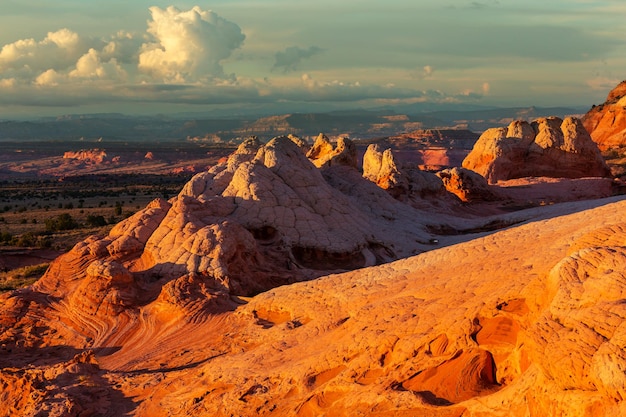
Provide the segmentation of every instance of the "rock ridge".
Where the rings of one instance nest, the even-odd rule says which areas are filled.
[[[492,128],[483,133],[468,156],[464,160],[462,166],[478,173],[485,177],[489,183],[493,184],[499,181],[525,177],[579,178],[586,177],[611,177],[611,173],[598,148],[591,138],[579,119],[571,117],[564,118],[550,117],[538,119],[531,123],[520,121],[513,122],[506,128]]]

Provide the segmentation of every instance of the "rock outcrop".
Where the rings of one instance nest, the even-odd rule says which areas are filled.
[[[52,263],[47,273],[35,286],[37,292],[64,300],[55,308],[55,315],[65,315],[65,333],[69,330],[78,346],[96,346],[114,336],[110,334],[116,327],[128,326],[126,338],[136,332],[137,318],[148,311],[168,312],[166,316],[180,317],[200,311],[220,312],[232,308],[232,296],[251,296],[278,286],[311,279],[326,274],[380,264],[430,249],[433,235],[427,230],[430,224],[443,221],[430,218],[421,211],[393,199],[388,193],[362,177],[352,164],[332,163],[319,170],[305,155],[298,138],[278,137],[263,145],[256,137],[247,140],[228,158],[205,172],[195,175],[184,187],[178,196],[168,201],[157,199],[144,209],[119,223],[104,237],[92,236]],[[35,346],[38,342],[25,334],[19,343]],[[342,151],[327,161],[344,161]],[[8,322],[9,328],[18,322]]]
[[[371,181],[387,191],[396,198],[405,199],[409,198],[413,196],[424,197],[429,195],[433,196],[442,197],[445,191],[442,181],[434,174],[419,169],[418,167],[409,165],[402,165],[397,162],[391,149],[386,149],[382,152],[379,144],[370,144],[363,157],[363,177]]]
[[[503,198],[495,190],[491,188],[484,177],[471,170],[463,168],[457,167],[436,172],[436,174],[442,181],[446,189],[458,197],[464,202],[491,201],[495,201]]]
[[[114,227],[107,236],[91,236],[52,263],[43,278],[32,286],[0,295],[0,415],[101,416],[361,415],[492,416],[560,415],[566,417],[626,414],[626,355],[622,352],[626,339],[626,200],[619,198],[548,206],[494,217],[450,217],[441,209],[429,211],[396,200],[348,163],[313,165],[296,139],[281,136],[263,144],[252,137],[227,159],[191,179],[176,198],[156,201]],[[370,149],[368,170],[411,186],[411,176],[378,149]],[[457,176],[467,183],[476,179],[462,169]]]
[[[593,106],[582,118],[582,122],[594,141],[602,151],[613,149],[626,147],[626,81],[623,81],[610,92],[605,102],[597,106]]]
[[[587,177],[611,177],[610,171],[598,148],[578,119],[569,117],[562,120],[555,117],[538,119],[531,124],[523,121],[512,122],[507,128],[492,128],[483,133],[470,153],[463,162],[463,167],[477,172],[486,178],[488,182],[493,184],[501,180],[528,177],[578,178]]]
[[[389,264],[275,288],[251,298],[215,296],[219,284],[206,275],[192,273],[176,279],[155,278],[162,289],[158,292],[125,266],[124,255],[116,261],[98,259],[108,248],[91,244],[89,255],[54,264],[52,270],[65,269],[66,279],[56,281],[57,288],[40,284],[0,297],[0,353],[1,415],[104,416],[354,415],[499,416],[558,415],[568,417],[625,415],[626,357],[622,349],[626,341],[626,249],[626,202],[622,197],[541,208],[541,219]],[[85,311],[73,305],[66,292],[77,286],[93,286],[98,276],[105,291],[95,288],[82,294],[111,294],[111,289],[140,284],[133,303],[115,311]],[[162,203],[151,207],[157,216],[168,207]],[[90,302],[105,310],[113,301]],[[144,230],[139,230],[134,238],[144,240]]]
[[[105,150],[99,149],[91,149],[87,150],[83,150],[75,152],[73,151],[64,152],[63,159],[71,159],[93,164],[101,164],[107,160],[107,154]]]
[[[356,147],[352,141],[346,138],[338,138],[336,146],[332,145],[327,137],[321,132],[316,139],[313,145],[306,155],[313,163],[316,167],[321,168],[336,165],[345,165],[357,168],[357,152]]]

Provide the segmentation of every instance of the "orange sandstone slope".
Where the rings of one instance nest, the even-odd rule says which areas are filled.
[[[547,416],[613,416],[626,414],[626,352],[626,200],[619,198],[544,206],[542,219],[392,263],[276,288],[248,299],[233,296],[212,305],[206,280],[194,275],[171,282],[155,300],[134,312],[124,309],[90,314],[62,310],[67,302],[31,289],[3,298],[3,323],[30,318],[37,325],[3,327],[0,415],[25,415],[242,416],[270,415],[291,416]],[[81,317],[87,325],[111,335],[86,349],[63,328]],[[86,274],[106,276],[114,289],[128,284],[128,274],[97,262]],[[45,324],[55,329],[41,346],[28,348],[28,342]],[[6,336],[11,332],[23,345],[9,347]],[[51,306],[45,321],[39,317],[45,305]],[[106,297],[117,298],[122,292],[109,290]],[[66,263],[66,268],[76,270],[81,266]],[[83,294],[99,294],[96,288]]]
[[[609,94],[605,102],[597,106],[592,107],[585,115],[582,120],[585,127],[590,134],[593,140],[597,143],[599,148],[603,151],[614,148],[620,148],[626,146],[626,81],[621,81]]]
[[[0,297],[0,415],[84,416],[88,415],[181,416],[325,415],[436,416],[543,415],[619,415],[625,390],[624,325],[626,202],[616,198],[543,207],[491,217],[452,217],[442,178],[397,164],[391,153],[369,148],[363,175],[356,166],[355,149],[348,140],[331,147],[322,136],[308,152],[296,138],[279,137],[266,144],[247,140],[229,159],[194,177],[174,199],[158,200],[112,229],[107,237],[92,236],[53,262],[44,277],[34,285]],[[468,233],[531,220],[536,221],[488,235]],[[446,247],[393,263],[377,265],[437,247],[437,238]]]
[[[137,406],[136,415],[238,415],[349,416],[356,415],[401,416],[417,415],[434,416],[612,416],[625,414],[626,369],[626,304],[626,247],[626,201],[609,200],[563,206],[578,213],[538,221],[385,265],[275,289],[257,296],[228,315],[230,340],[202,364],[164,376],[148,390],[134,389],[127,393],[145,399]]]

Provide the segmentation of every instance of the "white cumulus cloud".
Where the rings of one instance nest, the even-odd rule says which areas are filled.
[[[139,69],[156,79],[160,79],[166,82],[188,82],[206,78],[223,77],[223,71],[221,61],[229,57],[233,51],[241,46],[245,38],[238,25],[220,17],[211,11],[206,11],[197,6],[188,11],[181,11],[173,5],[164,10],[158,7],[150,7],[152,20],[148,22],[148,33],[154,37],[154,41],[144,44],[139,55]]]
[[[53,69],[49,69],[37,76],[34,82],[37,86],[44,87],[51,87],[59,85],[64,79],[63,75],[59,73]]]
[[[61,70],[73,64],[87,49],[84,43],[76,33],[68,29],[62,29],[55,32],[49,32],[44,40],[26,39],[20,40],[3,46],[0,52],[0,73],[12,72],[21,78],[50,69]]]
[[[122,80],[126,78],[126,73],[122,67],[118,64],[116,58],[111,58],[108,62],[103,62],[99,52],[92,48],[77,61],[76,68],[69,73],[70,77],[78,78],[97,79],[117,79]]]

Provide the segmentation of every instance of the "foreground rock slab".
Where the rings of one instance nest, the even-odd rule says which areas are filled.
[[[623,197],[542,207],[538,220],[391,263],[277,288],[252,297],[210,298],[212,281],[200,275],[188,275],[164,285],[161,294],[128,293],[130,274],[114,263],[95,262],[80,276],[70,278],[81,288],[84,307],[38,285],[2,297],[0,375],[3,389],[0,414],[52,415],[217,416],[285,415],[289,416],[350,415],[399,416],[521,416],[534,415],[595,416],[624,415],[626,390],[626,305],[626,201]],[[70,328],[77,319],[100,335],[95,341],[85,341]],[[66,265],[67,270],[79,270],[80,264]]]

